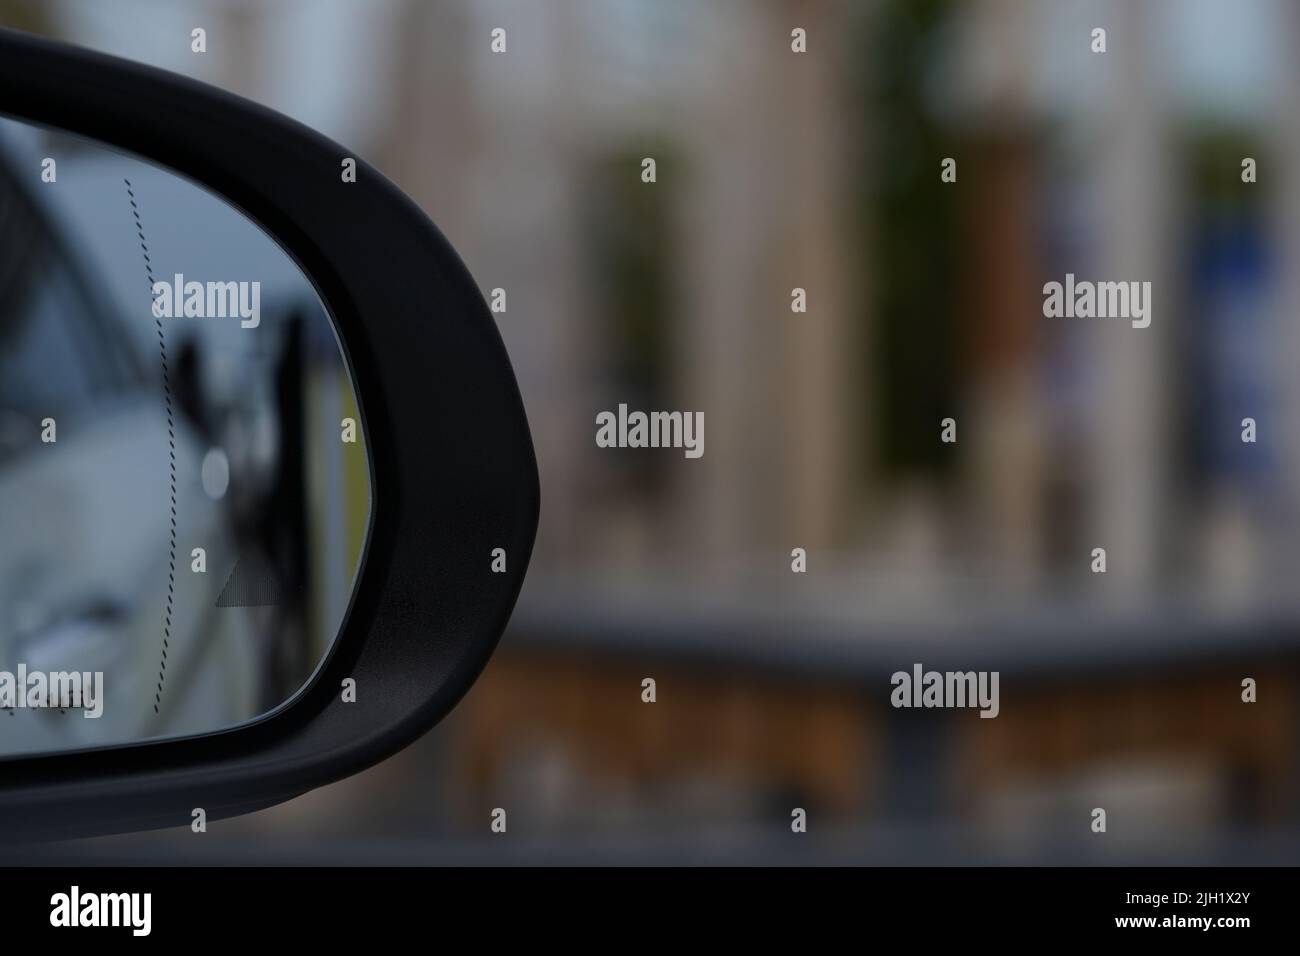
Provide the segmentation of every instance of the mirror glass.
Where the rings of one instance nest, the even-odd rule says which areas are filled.
[[[0,117],[0,757],[103,746],[217,731],[258,718],[291,701],[310,681],[340,632],[361,562],[370,516],[369,467],[352,379],[334,327],[310,280],[269,235],[223,199],[177,174],[96,142]]]

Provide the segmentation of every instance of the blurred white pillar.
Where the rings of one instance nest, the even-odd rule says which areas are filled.
[[[846,312],[850,301],[847,269],[852,265],[859,290],[866,261],[847,261],[846,247],[856,248],[849,215],[856,195],[850,172],[842,83],[857,47],[841,48],[843,37],[835,32],[845,13],[824,3],[785,3],[787,16],[770,22],[770,34],[787,39],[791,25],[803,26],[813,39],[810,53],[782,55],[771,67],[773,94],[765,116],[767,139],[780,144],[779,190],[766,190],[770,200],[778,209],[777,236],[783,241],[769,251],[775,261],[768,290],[773,299],[771,329],[776,348],[770,385],[756,396],[780,427],[774,446],[773,469],[779,472],[773,490],[781,518],[772,521],[769,533],[813,549],[849,541],[854,513],[849,492],[857,476],[856,452],[867,416],[856,404],[868,390],[851,387],[848,377],[867,375],[867,363],[859,360],[860,327]],[[808,312],[790,312],[790,294],[793,287],[807,289]]]
[[[729,30],[718,34],[711,87],[701,90],[688,121],[690,179],[682,208],[681,293],[680,334],[683,386],[679,393],[684,408],[704,411],[706,451],[680,485],[683,542],[692,554],[704,557],[707,570],[722,574],[734,566],[735,555],[754,545],[764,522],[772,522],[770,488],[774,473],[782,467],[776,448],[769,444],[762,393],[772,389],[764,366],[765,334],[777,317],[791,318],[787,293],[783,299],[769,271],[772,261],[767,255],[780,186],[765,136],[765,93],[772,81],[765,51],[780,49],[764,41],[767,16],[738,15]]]
[[[1079,279],[1152,282],[1151,325],[1141,330],[1120,319],[1073,320],[1092,323],[1086,342],[1097,354],[1094,435],[1088,486],[1093,489],[1092,537],[1078,560],[1086,568],[1092,547],[1105,547],[1108,556],[1107,593],[1137,598],[1157,582],[1160,538],[1169,488],[1164,463],[1171,459],[1170,419],[1167,406],[1166,359],[1174,344],[1176,327],[1184,320],[1177,311],[1172,263],[1173,237],[1163,226],[1171,222],[1167,133],[1158,85],[1152,70],[1159,33],[1152,6],[1114,1],[1100,18],[1108,27],[1108,53],[1095,55],[1096,69],[1112,71],[1111,96],[1104,105],[1090,141],[1097,146],[1088,163],[1097,183],[1093,194],[1101,204],[1094,275],[1078,275]]]

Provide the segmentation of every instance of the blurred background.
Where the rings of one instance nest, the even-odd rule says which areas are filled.
[[[1300,549],[1300,332],[1300,117],[1294,112],[1300,9],[1282,0],[1028,3],[1015,0],[592,0],[226,0],[0,0],[0,21],[197,77],[278,109],[357,149],[420,203],[461,253],[484,290],[505,289],[508,307],[496,316],[520,381],[539,456],[544,501],[538,543],[518,609],[492,663],[455,712],[416,745],[361,775],[195,836],[186,829],[65,844],[47,852],[58,861],[838,863],[1295,862],[1300,844],[1300,601],[1291,578]],[[1001,715],[890,709],[889,674],[913,665],[1001,671]],[[617,406],[704,411],[706,454],[596,449],[594,414]],[[1153,282],[1153,323],[1042,318],[1042,284],[1065,276]],[[792,808],[808,810],[808,834],[791,834]],[[489,833],[495,807],[508,810],[508,834]],[[1107,835],[1089,832],[1096,806],[1108,810]],[[657,183],[641,183],[641,158],[657,159]],[[938,441],[943,418],[957,419],[957,443]],[[207,53],[190,53],[193,27],[207,30]],[[808,573],[790,572],[794,547],[807,549]],[[1241,182],[1242,158],[1258,161],[1258,183]],[[957,182],[939,182],[943,158],[957,159]],[[1090,573],[1095,547],[1107,549],[1107,573]],[[791,312],[793,288],[807,289],[807,313]],[[807,53],[791,52],[792,29],[807,30]],[[1091,52],[1093,28],[1107,29],[1107,52]],[[1258,422],[1258,442],[1241,442],[1244,417]],[[1244,678],[1258,681],[1258,702],[1241,702]],[[657,680],[657,702],[641,701],[645,677]],[[506,30],[506,53],[490,50],[495,27]]]

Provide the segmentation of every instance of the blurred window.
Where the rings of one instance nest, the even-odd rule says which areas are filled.
[[[673,299],[673,226],[671,205],[625,170],[639,169],[642,156],[656,156],[658,176],[670,178],[676,165],[669,143],[617,151],[590,166],[584,186],[586,234],[589,238],[589,259],[599,310],[596,317],[608,362],[600,384],[603,408],[613,408],[625,401],[631,409],[650,410],[665,408],[673,377],[670,315]],[[609,456],[626,465],[625,480],[650,493],[662,487],[663,457],[646,458],[631,450]]]

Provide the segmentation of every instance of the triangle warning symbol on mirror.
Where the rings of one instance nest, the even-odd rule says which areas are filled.
[[[248,554],[238,559],[216,601],[216,606],[223,607],[275,606],[281,604],[281,589],[275,574],[269,563],[256,554]]]

